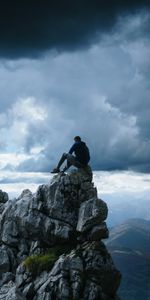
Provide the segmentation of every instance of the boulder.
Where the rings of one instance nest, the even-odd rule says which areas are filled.
[[[78,220],[77,226],[77,230],[80,232],[85,232],[90,229],[92,229],[95,225],[99,225],[100,224],[107,218],[108,210],[107,206],[105,202],[95,197],[86,201],[80,205]]]

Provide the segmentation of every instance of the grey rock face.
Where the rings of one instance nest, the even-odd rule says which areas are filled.
[[[120,274],[116,269],[108,252],[101,240],[108,237],[108,230],[105,222],[108,212],[107,206],[105,202],[97,198],[97,191],[92,182],[91,183],[92,175],[89,166],[86,170],[82,169],[78,172],[63,175],[61,174],[55,175],[49,184],[40,186],[34,195],[28,190],[24,190],[16,201],[7,201],[5,208],[1,216],[0,223],[0,270],[2,275],[0,279],[0,283],[2,295],[4,295],[3,289],[8,289],[5,299],[9,296],[12,299],[42,300],[56,299],[69,300],[86,299],[90,300],[103,299],[108,300],[115,299],[116,292],[120,282]],[[49,251],[53,247],[63,248],[64,242],[69,251],[55,258],[50,270],[46,270],[36,274],[36,268],[33,277],[32,268],[28,269],[22,262],[28,257],[32,255],[43,255]],[[15,274],[15,283],[11,283],[11,287],[9,287],[9,277],[11,281]]]
[[[9,197],[8,199],[8,194],[7,193],[2,191],[1,189],[0,191],[0,214],[2,214],[2,212],[3,212],[5,208],[5,203],[8,201]]]
[[[10,266],[9,257],[7,252],[5,248],[4,247],[3,245],[0,249],[0,272],[1,274],[5,272],[8,272],[10,268]]]
[[[81,204],[79,211],[79,216],[77,226],[77,230],[80,232],[84,232],[88,230],[93,228],[94,225],[98,225],[102,223],[107,217],[108,210],[105,202],[96,198],[93,198]]]
[[[15,284],[11,281],[7,284],[3,285],[0,289],[0,300],[26,300],[26,299],[22,293],[16,288]]]
[[[6,203],[8,200],[8,194],[7,193],[2,191],[1,189],[0,191],[0,203]]]
[[[46,281],[37,292],[35,299],[40,299],[41,295],[47,291],[57,299],[99,299],[104,295],[108,295],[110,298],[114,296],[120,279],[110,256],[102,243],[93,242],[92,245],[88,243],[73,251],[69,255],[61,256],[54,266],[52,270],[49,274],[49,277]],[[116,285],[114,289],[114,282],[116,282]],[[69,278],[69,283],[67,279],[67,278]]]

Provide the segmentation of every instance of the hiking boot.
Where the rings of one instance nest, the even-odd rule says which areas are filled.
[[[68,170],[68,168],[69,167],[65,166],[62,171],[63,173],[67,171],[65,170]]]
[[[50,172],[54,174],[60,173],[60,169],[58,168],[55,168]]]

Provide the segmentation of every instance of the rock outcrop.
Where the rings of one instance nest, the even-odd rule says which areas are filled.
[[[0,217],[0,299],[25,300],[77,300],[81,299],[86,300],[105,300],[118,299],[116,294],[120,281],[121,276],[119,271],[115,267],[111,257],[102,241],[104,239],[108,237],[108,230],[105,221],[107,217],[108,211],[106,203],[97,197],[97,191],[91,179],[91,173],[80,171],[69,174],[59,174],[53,177],[49,184],[40,186],[34,195],[28,190],[24,190],[18,199],[12,201],[8,200],[7,194],[0,191],[1,216]]]
[[[7,193],[2,191],[1,189],[0,192],[0,213],[1,215],[5,207],[5,204],[8,200],[8,194]]]

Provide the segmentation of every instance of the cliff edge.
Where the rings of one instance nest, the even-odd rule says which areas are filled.
[[[97,191],[92,182],[90,174],[82,170],[69,174],[61,174],[55,175],[49,184],[40,186],[34,195],[28,190],[24,190],[17,200],[9,201],[6,193],[0,191],[0,207],[1,211],[0,220],[0,299],[7,300],[79,300],[107,300],[118,299],[116,293],[121,281],[121,275],[114,265],[111,257],[101,239],[108,238],[108,230],[105,221],[107,217],[108,211],[106,203],[97,197]]]

